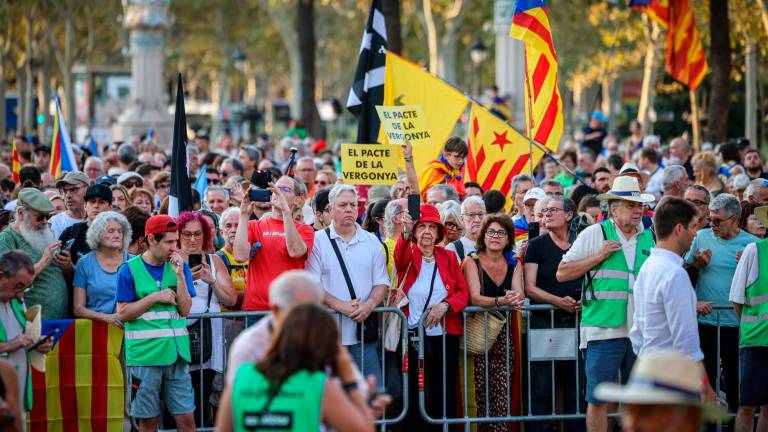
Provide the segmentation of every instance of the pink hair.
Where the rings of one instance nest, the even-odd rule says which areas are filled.
[[[179,247],[181,240],[181,232],[188,223],[193,222],[199,222],[203,232],[203,251],[210,251],[213,247],[213,239],[211,226],[207,219],[201,213],[194,211],[187,211],[181,213],[176,220],[179,232]]]

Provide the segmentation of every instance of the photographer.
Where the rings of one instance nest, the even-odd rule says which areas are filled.
[[[248,221],[256,203],[251,200],[251,191],[244,197],[241,206],[240,220],[236,233],[233,248],[234,259],[239,262],[249,261],[244,300],[242,310],[247,311],[269,311],[268,287],[275,278],[285,271],[295,269],[303,269],[314,239],[314,231],[312,227],[299,222],[295,222],[292,216],[301,207],[306,195],[306,188],[299,180],[286,176],[279,178],[262,198],[268,196],[273,208],[271,215],[261,220]],[[248,318],[247,326],[259,320]]]

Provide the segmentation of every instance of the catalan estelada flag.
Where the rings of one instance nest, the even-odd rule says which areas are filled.
[[[16,141],[13,139],[12,150],[12,179],[15,184],[20,184],[20,174],[19,176],[21,166],[20,165],[20,158],[18,150],[16,145]]]
[[[543,153],[535,147],[532,155],[529,151],[529,140],[503,121],[479,105],[472,102],[470,116],[468,143],[469,151],[465,168],[466,180],[478,182],[484,190],[497,189],[507,197],[507,208],[511,207],[513,201],[510,196],[511,188],[511,182],[514,176],[530,170],[529,161],[531,157],[535,166]]]
[[[545,0],[516,0],[510,36],[525,43],[526,95],[526,115],[529,132],[534,141],[544,146],[551,152],[556,152],[562,136],[564,123],[561,98],[558,87],[558,63],[548,18]]]
[[[700,85],[709,70],[701,39],[696,23],[693,10],[687,0],[631,0],[630,6],[647,14],[667,29],[665,70],[676,80],[694,90]]]
[[[54,125],[52,137],[50,165],[49,173],[56,179],[63,172],[78,171],[73,152],[71,147],[70,136],[65,124],[58,98],[54,98],[56,109],[56,113],[54,119]]]
[[[33,406],[27,418],[27,431],[34,432],[52,431],[57,432],[91,431],[95,432],[110,431],[119,432],[123,430],[125,392],[123,373],[119,358],[124,331],[113,325],[84,319],[43,321],[42,334],[49,334],[53,328],[62,329],[57,333],[58,340],[46,358],[46,373],[40,372],[32,368]]]

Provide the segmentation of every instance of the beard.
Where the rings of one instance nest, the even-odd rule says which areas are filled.
[[[45,227],[39,230],[35,229],[26,219],[22,223],[20,230],[20,234],[24,239],[33,249],[42,254],[48,246],[56,241],[54,234],[50,227]]]

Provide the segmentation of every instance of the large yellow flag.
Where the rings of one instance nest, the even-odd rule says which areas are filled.
[[[530,158],[534,157],[533,164],[535,166],[544,153],[534,147],[534,154],[529,153],[530,144],[527,138],[479,105],[472,103],[468,139],[469,152],[465,172],[466,181],[476,181],[482,186],[483,190],[497,189],[507,197],[508,206],[512,205],[510,197],[511,181],[514,176],[524,172],[530,172]]]
[[[430,144],[415,145],[413,151],[415,166],[417,170],[426,165],[429,161],[438,157],[444,143],[453,132],[456,123],[465,109],[468,102],[463,94],[415,64],[387,50],[384,91],[384,106],[403,105],[421,105],[432,137]],[[388,143],[382,131],[380,131],[379,142]]]

